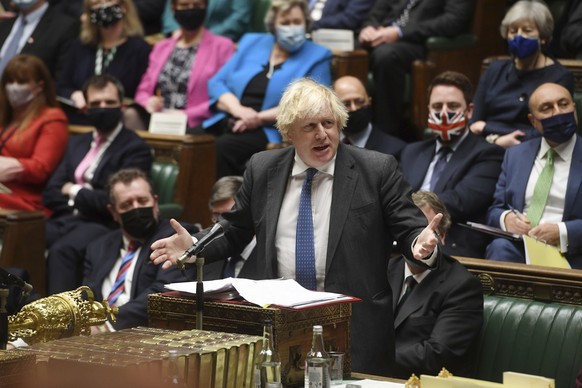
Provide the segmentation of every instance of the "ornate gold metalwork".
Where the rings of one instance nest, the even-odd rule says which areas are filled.
[[[411,375],[411,376],[406,382],[404,386],[406,387],[404,388],[421,388],[421,380],[414,374]]]
[[[443,367],[439,373],[437,377],[444,378],[453,377],[453,374],[447,370],[447,369]]]
[[[103,324],[109,318],[114,321],[118,311],[117,307],[110,307],[107,301],[99,302],[94,300],[94,295],[91,289],[85,285],[73,291],[65,292],[40,299],[23,307],[19,313],[9,317],[9,336],[10,340],[21,338],[30,344],[79,335],[91,335],[91,326]]]

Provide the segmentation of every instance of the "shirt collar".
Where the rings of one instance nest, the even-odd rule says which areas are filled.
[[[295,151],[294,163],[291,176],[294,177],[300,174],[305,172],[309,168],[312,166],[307,165],[298,155]],[[328,162],[322,166],[317,169],[318,171],[329,175],[334,176],[335,166],[335,161],[337,156],[337,152],[336,155]]]
[[[363,131],[353,134],[348,135],[350,136],[344,136],[341,138],[348,137],[351,143],[352,144],[361,148],[365,148],[366,145],[370,135],[372,131],[372,126],[373,125],[369,124],[368,125]]]
[[[44,14],[48,8],[49,5],[48,2],[36,10],[27,15],[26,16],[26,20],[27,24],[34,23],[36,23]],[[19,17],[21,20],[25,17],[24,16],[21,12]]]
[[[554,147],[554,150],[561,159],[562,160],[567,162],[571,160],[576,142],[577,136],[578,135],[574,134],[571,139]],[[537,158],[541,159],[545,157],[548,151],[551,147],[547,142],[545,138],[542,137],[542,139],[538,153]]]
[[[422,272],[417,274],[413,274],[410,270],[408,265],[405,260],[404,277],[404,281],[408,276],[412,275],[419,285],[430,273],[431,273],[431,271],[427,269]]]

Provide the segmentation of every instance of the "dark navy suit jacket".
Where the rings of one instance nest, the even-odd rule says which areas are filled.
[[[121,169],[130,167],[139,168],[149,174],[153,160],[150,148],[134,131],[123,128],[106,150],[98,166],[90,183],[93,189],[81,189],[76,196],[74,208],[78,210],[82,216],[86,216],[92,222],[112,222],[111,217],[106,207],[108,199],[105,187],[109,176]],[[62,186],[68,182],[75,182],[74,172],[90,148],[93,137],[92,132],[73,136],[69,140],[65,155],[49,181],[43,193],[43,204],[54,212],[53,217],[72,214],[74,209],[68,205],[69,198],[61,192]]]
[[[487,224],[500,228],[499,218],[504,211],[509,209],[508,204],[518,211],[523,212],[525,205],[525,193],[531,170],[541,143],[541,137],[523,143],[508,149],[504,159],[500,176],[495,189],[494,201],[487,214]],[[565,205],[562,221],[566,224],[568,236],[568,251],[566,256],[572,268],[582,268],[582,195],[581,191],[582,181],[582,138],[577,135],[576,143],[574,148],[566,190]]]
[[[499,176],[504,152],[503,148],[489,144],[482,138],[468,133],[451,157],[434,190],[445,205],[452,218],[453,224],[446,237],[444,250],[448,255],[474,257],[484,257],[484,250],[489,240],[485,234],[474,232],[457,224],[469,221],[483,223],[488,208],[492,201],[496,183]],[[436,149],[435,139],[408,144],[402,152],[400,163],[404,175],[414,190],[419,190],[421,187]]]
[[[466,375],[471,360],[470,356],[472,347],[479,335],[483,321],[483,295],[481,283],[458,262],[447,255],[441,255],[435,268],[415,288],[400,308],[395,317],[396,347],[396,358],[395,377],[406,379],[414,372],[417,376],[424,374],[437,375],[443,366],[456,375]],[[389,278],[393,296],[393,305],[396,306],[402,289],[405,263],[403,256],[389,261]]]
[[[155,241],[173,235],[174,231],[167,220],[160,220],[155,232],[145,241],[139,253],[133,275],[131,293],[129,302],[120,307],[116,322],[111,324],[116,330],[148,324],[147,312],[147,299],[149,294],[166,291],[163,285],[174,282],[188,281],[175,266],[167,270],[162,269],[160,265],[154,265],[149,259],[151,252],[150,245]],[[119,256],[123,241],[121,229],[117,229],[94,241],[87,247],[83,283],[91,288],[95,295],[95,300],[102,300],[108,296],[102,294],[102,288],[103,282],[110,273]]]
[[[400,155],[404,147],[406,146],[406,142],[394,136],[388,134],[377,128],[373,126],[369,137],[366,143],[365,148],[371,150],[393,155],[398,161],[400,159]]]
[[[323,28],[358,30],[368,14],[375,1],[376,0],[326,0],[322,13],[321,19],[312,23],[312,30]]]

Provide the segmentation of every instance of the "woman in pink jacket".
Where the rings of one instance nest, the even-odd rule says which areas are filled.
[[[148,68],[142,79],[135,96],[135,101],[143,107],[149,113],[164,111],[179,110],[184,111],[188,117],[188,127],[195,127],[210,116],[209,108],[208,81],[222,66],[234,52],[234,45],[231,40],[214,34],[204,28],[203,23],[206,14],[207,0],[172,0],[172,8],[175,18],[181,26],[180,31],[174,36],[164,40],[155,45],[150,55]],[[145,128],[147,123],[142,123]]]

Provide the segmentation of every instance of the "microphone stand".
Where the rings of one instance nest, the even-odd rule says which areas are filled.
[[[205,261],[204,257],[197,257],[196,260],[197,277],[196,290],[196,307],[197,305],[196,314],[196,329],[201,330],[203,329],[203,321],[204,299],[203,272],[204,263]]]
[[[7,349],[8,339],[8,312],[6,308],[8,298],[9,294],[9,289],[5,285],[0,283],[0,349],[5,350]]]

